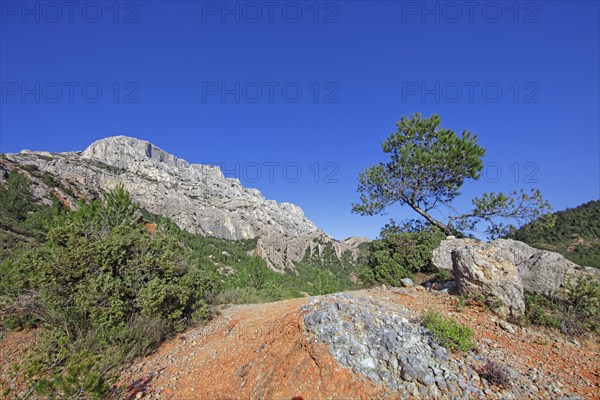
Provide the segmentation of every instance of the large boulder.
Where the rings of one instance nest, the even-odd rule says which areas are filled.
[[[505,259],[516,267],[525,291],[535,293],[547,295],[553,295],[563,287],[568,280],[575,280],[583,276],[592,279],[600,279],[600,270],[587,267],[582,267],[568,260],[558,253],[537,249],[522,242],[510,239],[495,239],[488,244],[497,249],[498,257]],[[452,252],[469,247],[477,246],[482,243],[473,239],[447,239],[442,242],[439,247],[433,251],[432,262],[437,268],[452,270],[453,266],[452,257]]]
[[[575,281],[581,277],[592,279],[600,280],[600,270],[593,268],[580,266],[567,259],[562,255],[558,253],[534,248],[522,242],[509,239],[497,239],[489,243],[497,247],[509,257],[511,257],[517,268],[523,284],[524,290],[529,292],[547,295],[552,295],[556,293],[570,280]]]
[[[522,282],[514,262],[497,247],[491,244],[480,242],[472,245],[460,247],[452,251],[453,270],[458,292],[462,294],[481,296],[493,301],[498,299],[498,303],[493,310],[503,317],[519,317],[524,313],[525,307]]]
[[[457,249],[472,245],[476,245],[480,241],[473,239],[457,239],[452,236],[441,242],[437,248],[433,250],[432,263],[436,268],[451,271],[453,270],[452,252]]]
[[[565,282],[567,275],[567,271],[574,270],[575,264],[568,260],[558,253],[536,249],[524,243],[518,241],[507,239],[497,239],[489,243],[511,258],[516,266],[522,281],[524,289],[529,292],[550,295],[556,293]]]

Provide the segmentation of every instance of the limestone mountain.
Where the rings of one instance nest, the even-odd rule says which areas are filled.
[[[6,172],[16,168],[30,172],[34,187],[34,195],[46,202],[50,194],[71,208],[76,207],[77,200],[91,200],[121,183],[136,202],[147,211],[170,219],[183,229],[191,233],[234,240],[259,238],[256,253],[264,258],[273,270],[294,269],[294,263],[303,259],[307,250],[322,252],[324,243],[329,243],[338,258],[346,251],[351,255],[356,255],[357,246],[367,239],[353,239],[340,242],[333,239],[318,229],[314,223],[306,218],[301,208],[291,203],[280,203],[265,198],[258,189],[244,188],[238,179],[225,177],[219,167],[190,163],[171,154],[146,141],[124,136],[115,136],[96,141],[82,152],[68,152],[56,153],[25,150],[15,154],[5,154],[0,161],[0,168]]]

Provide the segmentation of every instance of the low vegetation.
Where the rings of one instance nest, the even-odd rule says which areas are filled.
[[[93,397],[104,397],[108,392],[117,366],[139,355],[144,355],[172,333],[183,329],[193,321],[202,321],[211,316],[207,304],[219,286],[218,275],[213,266],[193,260],[180,241],[164,233],[148,234],[133,218],[136,208],[122,187],[106,195],[105,205],[97,201],[81,205],[77,212],[60,215],[54,219],[43,244],[22,251],[3,263],[0,272],[0,297],[9,305],[9,324],[24,326],[35,323],[42,328],[39,344],[26,363],[24,374],[38,395],[50,397],[88,393]]]
[[[538,294],[525,293],[525,298],[527,309],[525,316],[528,322],[535,325],[558,329],[564,334],[577,335],[587,331],[600,332],[600,321],[598,317],[600,313],[600,282],[581,278],[575,282],[569,282],[560,293],[555,296],[545,296]]]
[[[430,311],[424,315],[423,320],[424,325],[432,334],[437,343],[446,348],[452,351],[469,351],[475,344],[473,338],[474,332],[468,327],[462,325],[450,318],[444,317],[441,313],[434,311]]]
[[[511,378],[509,369],[503,365],[491,360],[487,360],[485,364],[479,369],[478,373],[481,377],[485,379],[490,383],[497,386],[509,387],[511,383]]]

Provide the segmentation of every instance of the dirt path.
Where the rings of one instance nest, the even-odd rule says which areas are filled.
[[[132,399],[141,391],[146,398],[183,399],[245,399],[256,398],[279,399],[359,398],[364,399],[384,396],[386,390],[339,367],[324,345],[314,343],[303,331],[303,319],[299,309],[307,299],[296,299],[268,304],[233,306],[222,311],[222,315],[205,327],[192,330],[166,343],[155,353],[129,369],[122,376],[122,383],[134,384],[127,395]]]

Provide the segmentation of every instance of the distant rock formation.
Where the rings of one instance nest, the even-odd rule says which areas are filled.
[[[25,151],[15,154],[6,154],[0,165],[2,169],[9,170],[17,166],[30,166],[40,172],[50,174],[59,184],[57,188],[38,180],[33,194],[42,199],[50,194],[75,207],[78,199],[90,200],[122,183],[133,199],[149,212],[169,218],[184,230],[192,233],[234,240],[260,238],[257,248],[257,254],[265,258],[272,269],[281,270],[293,267],[293,263],[302,259],[306,250],[312,246],[315,238],[331,243],[339,257],[346,250],[356,255],[356,247],[365,239],[353,239],[341,242],[334,240],[318,229],[315,224],[306,218],[301,208],[291,203],[280,203],[265,199],[259,190],[243,187],[238,179],[225,177],[219,167],[188,163],[146,141],[124,136],[115,136],[96,141],[82,152],[70,152],[58,153]]]
[[[370,239],[358,237],[352,237],[342,241],[338,241],[332,238],[325,233],[319,230],[293,237],[264,236],[259,238],[257,245],[257,254],[266,260],[268,265],[273,269],[280,268],[277,266],[284,266],[290,269],[294,269],[294,263],[301,261],[307,255],[317,259],[331,258],[331,256],[338,260],[342,260],[345,254],[352,259],[356,259],[359,253],[359,246],[364,243],[368,243]],[[332,255],[327,253],[333,251]]]

